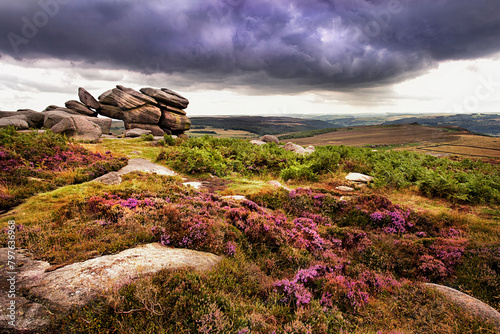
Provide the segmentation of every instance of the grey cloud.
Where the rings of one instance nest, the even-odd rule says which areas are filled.
[[[377,86],[414,77],[437,65],[440,61],[481,57],[500,51],[500,3],[496,0],[306,0],[281,0],[275,1],[253,0],[164,0],[137,1],[97,0],[83,1],[51,0],[7,1],[0,1],[0,54],[23,59],[40,58],[53,58],[99,64],[111,69],[125,69],[148,73],[162,73],[183,75],[202,84],[220,88],[241,86],[268,91],[304,91],[312,89],[339,90]],[[53,14],[34,36],[24,36],[22,29],[26,21],[43,23],[43,8],[52,8]],[[14,48],[11,33],[18,35]]]

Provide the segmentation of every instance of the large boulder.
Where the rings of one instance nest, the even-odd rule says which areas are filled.
[[[44,122],[43,127],[47,129],[50,129],[61,121],[62,119],[71,117],[73,115],[61,110],[51,110],[53,111],[48,111],[44,113]]]
[[[16,111],[0,111],[0,118],[17,118],[26,121],[28,124],[29,128],[42,128],[44,119],[44,114],[39,112],[34,111],[29,109],[23,109]]]
[[[111,133],[112,121],[111,119],[107,118],[101,118],[93,117],[89,117],[88,120],[93,123],[97,124],[101,129],[102,130],[102,134],[107,134]]]
[[[191,126],[191,122],[187,116],[171,113],[166,112],[162,112],[161,117],[159,121],[159,126],[163,129],[167,129],[173,132],[181,132],[189,130]]]
[[[157,107],[152,105],[142,105],[144,106],[133,109],[123,111],[123,118],[124,122],[129,123],[153,124],[157,124],[160,120],[162,114],[161,110]]]
[[[0,128],[6,128],[10,126],[14,126],[15,127],[19,130],[28,130],[30,127],[27,120],[26,116],[22,115],[15,115],[15,116],[0,118]]]
[[[187,108],[189,101],[185,98],[178,94],[170,90],[163,88],[164,89],[146,88],[141,88],[140,92],[149,96],[153,98],[159,102],[168,105],[178,108],[183,109]]]
[[[78,91],[79,98],[81,102],[89,108],[92,108],[96,110],[99,110],[100,106],[99,102],[86,90],[84,88],[80,87]]]
[[[201,271],[210,269],[222,259],[217,255],[185,249],[175,249],[162,246],[158,244],[150,244],[126,250],[114,255],[108,255],[63,267],[48,273],[34,286],[29,289],[30,294],[48,302],[52,309],[66,311],[75,306],[83,306],[98,297],[101,293],[105,293],[108,289],[120,287],[148,274],[152,274],[164,269],[174,270],[188,268]]]
[[[267,143],[272,143],[279,144],[279,140],[276,136],[270,135],[264,135],[260,140]]]
[[[0,266],[0,274],[3,279],[0,283],[0,329],[2,333],[38,333],[50,325],[51,314],[65,314],[75,308],[84,306],[110,291],[115,291],[121,287],[144,277],[158,272],[162,270],[171,270],[188,269],[198,271],[206,271],[211,269],[223,259],[213,254],[185,249],[175,249],[156,244],[149,244],[129,249],[116,254],[103,256],[81,262],[68,265],[49,272],[50,263],[33,260],[23,255],[21,249],[16,250],[16,281],[15,288],[26,292],[34,303],[16,294],[16,310],[14,327],[9,325],[9,312],[8,307],[12,299],[8,298],[7,266]],[[9,252],[8,248],[1,248],[0,253],[1,263],[7,263]],[[43,305],[34,301],[44,301]]]
[[[31,128],[40,128],[43,126],[45,114],[40,112],[39,112],[29,109],[19,109],[16,113],[26,116],[28,122]]]
[[[166,133],[157,125],[153,124],[130,123],[126,123],[125,121],[125,129],[129,130],[130,129],[141,129],[146,130],[148,131],[155,136],[162,136]]]
[[[65,103],[66,108],[69,109],[73,110],[79,113],[80,114],[87,116],[94,116],[95,114],[95,112],[90,109],[85,105],[75,100],[70,100]]]
[[[124,115],[123,114],[123,110],[120,108],[115,106],[103,104],[101,104],[100,110],[99,112],[101,115],[115,119],[123,120]]]
[[[88,117],[80,116],[72,116],[64,118],[58,123],[51,128],[52,132],[64,134],[75,139],[84,141],[93,142],[97,141],[102,135],[102,131],[100,126],[90,121]]]

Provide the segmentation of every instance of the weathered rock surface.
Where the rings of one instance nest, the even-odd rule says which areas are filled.
[[[16,317],[15,328],[9,325],[9,312],[8,307],[10,300],[7,295],[9,288],[7,279],[9,275],[6,265],[0,268],[2,276],[2,288],[0,292],[0,329],[13,332],[22,330],[35,332],[43,329],[50,324],[50,312],[61,314],[69,311],[73,308],[83,306],[90,302],[100,295],[112,289],[128,284],[145,275],[152,274],[164,269],[174,270],[183,268],[202,271],[209,270],[219,262],[222,258],[213,254],[184,249],[174,249],[165,247],[158,244],[147,244],[112,255],[104,256],[78,263],[68,265],[50,272],[45,272],[50,266],[48,262],[32,260],[24,255],[18,249],[16,259],[18,263],[16,289],[22,289],[45,304],[43,305],[31,302],[18,295],[16,299]],[[7,264],[8,254],[8,249],[3,247],[0,251],[0,261]]]
[[[373,177],[366,175],[358,173],[349,173],[345,178],[346,180],[354,182],[368,183],[373,181]]]
[[[40,113],[26,109],[15,112],[0,112],[0,127],[16,126],[20,130],[32,128],[37,129],[44,128],[51,129],[59,124],[55,131],[72,136],[76,136],[80,139],[86,137],[86,140],[95,136],[94,126],[75,126],[74,122],[67,120],[60,124],[63,120],[72,116],[82,116],[87,117],[86,121],[90,121],[100,126],[102,134],[110,134],[112,121],[105,118],[97,118],[98,114],[107,117],[124,121],[127,130],[136,128],[149,130],[155,136],[163,136],[164,134],[184,136],[184,132],[190,129],[191,123],[184,110],[190,102],[178,93],[167,89],[143,88],[141,92],[118,84],[116,87],[101,94],[97,101],[88,91],[80,87],[78,91],[78,95],[81,102],[74,100],[70,100],[65,103],[66,108],[55,105],[50,105]],[[80,130],[85,128],[91,131],[87,136],[82,135]],[[94,118],[93,122],[88,118]]]
[[[162,111],[157,107],[153,105],[143,105],[143,106],[136,108],[123,111],[123,121],[127,123],[135,123],[150,124],[155,125],[159,122],[162,115]]]
[[[46,129],[50,129],[54,126],[60,122],[65,118],[68,118],[72,116],[72,115],[60,110],[52,110],[44,113],[45,114],[43,127],[44,126]]]
[[[174,133],[179,132],[183,132],[189,130],[191,125],[191,122],[186,116],[177,114],[171,113],[162,112],[161,117],[159,121],[159,126],[163,129],[168,129]]]
[[[260,146],[263,145],[267,144],[266,142],[259,140],[251,140],[250,143],[256,145]]]
[[[98,140],[102,134],[102,131],[100,126],[88,120],[87,121],[87,117],[81,116],[73,116],[64,118],[58,123],[51,128],[52,132],[57,133],[61,133],[74,138],[78,140],[94,142]]]
[[[6,128],[10,126],[14,126],[15,127],[19,130],[26,130],[30,128],[26,116],[22,115],[17,115],[15,116],[0,118],[0,128]]]
[[[120,184],[122,181],[121,176],[136,171],[151,173],[155,173],[161,175],[174,176],[178,174],[176,172],[165,167],[151,162],[144,159],[139,158],[135,159],[129,159],[128,165],[116,172],[111,172],[100,177],[94,180],[94,181],[109,185]]]
[[[78,95],[81,102],[89,108],[94,108],[92,109],[98,110],[100,109],[100,105],[98,101],[86,90],[84,88],[80,87],[78,91]]]
[[[466,311],[486,321],[494,324],[500,332],[500,313],[490,306],[479,300],[473,297],[459,291],[446,286],[439,285],[430,283],[424,283],[424,285],[441,293],[446,299],[462,308]]]
[[[93,180],[94,181],[99,182],[103,184],[110,185],[116,185],[121,184],[122,180],[121,176],[116,172],[111,172]]]
[[[160,89],[150,88],[141,88],[140,92],[149,96],[153,98],[159,102],[178,108],[183,109],[187,108],[189,101],[185,98],[178,94],[170,90],[164,88]]]
[[[131,88],[125,87],[121,85],[117,85],[116,88],[136,98],[145,102],[146,103],[154,105],[158,104],[158,102],[154,99],[147,95],[141,93]]]
[[[129,130],[130,129],[141,129],[150,131],[154,136],[162,136],[166,133],[157,125],[151,124],[131,123],[130,124],[125,122],[125,129]]]
[[[184,182],[183,185],[187,187],[191,187],[195,189],[201,189],[203,185],[201,182]]]
[[[101,115],[115,119],[123,120],[123,110],[115,106],[110,105],[102,104],[99,112]]]
[[[100,118],[94,117],[90,117],[87,119],[91,122],[96,124],[101,128],[102,134],[109,134],[111,131],[112,124],[112,120],[108,118]]]
[[[67,310],[74,306],[83,306],[95,298],[101,293],[105,292],[112,287],[119,287],[130,283],[143,275],[157,272],[163,269],[177,269],[186,268],[198,270],[209,270],[222,259],[212,254],[199,252],[186,249],[174,249],[165,247],[158,244],[148,244],[137,248],[129,249],[115,255],[109,255],[66,266],[45,274],[44,278],[29,289],[30,293],[46,302],[55,309]]]
[[[260,140],[266,143],[272,143],[279,144],[279,140],[276,136],[270,135],[264,135]]]
[[[150,130],[148,130],[137,128],[132,128],[134,129],[127,130],[124,132],[124,136],[127,138],[135,138],[140,137],[143,135],[153,134],[152,133]]]
[[[355,189],[351,187],[343,186],[339,186],[335,188],[337,190],[343,192],[353,192]]]
[[[161,175],[174,176],[178,174],[174,171],[161,165],[156,164],[144,159],[138,158],[136,159],[131,159],[128,161],[128,165],[124,167],[117,172],[120,176],[127,174],[134,171],[138,171],[151,173],[155,173]]]
[[[17,293],[15,298],[9,298],[10,285],[8,279],[12,277],[7,273],[13,271],[6,265],[2,265],[0,269],[0,332],[7,331],[7,332],[26,331],[33,331],[45,328],[50,322],[50,313],[40,304],[32,302],[21,296]],[[17,266],[13,272],[17,272],[15,285],[19,292],[20,287],[40,281],[44,274],[46,269],[50,267],[50,263],[32,260],[26,253],[21,250],[16,250],[16,260]],[[16,310],[14,327],[9,324],[11,320],[9,307],[12,300],[14,300]],[[0,248],[0,262],[4,264],[8,263],[8,248]]]
[[[95,114],[95,112],[90,109],[85,105],[75,100],[70,100],[65,103],[66,108],[69,109],[73,110],[79,113],[80,114],[87,116],[94,116]]]
[[[81,115],[80,113],[74,110],[62,107],[51,105],[52,106],[48,106],[45,110],[41,111],[44,112],[59,111],[74,115]]]
[[[186,116],[186,111],[185,111],[181,109],[170,106],[167,105],[162,103],[158,103],[158,104],[163,111],[167,112]]]
[[[288,142],[284,147],[285,150],[294,152],[300,154],[305,154],[306,152],[306,151],[302,146],[292,143],[293,142]]]

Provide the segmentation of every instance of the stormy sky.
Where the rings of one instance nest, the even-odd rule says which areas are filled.
[[[500,112],[500,0],[277,0],[273,1],[251,0],[0,0],[0,110],[11,110],[26,107],[42,110],[48,104],[61,104],[76,97],[77,87],[82,86],[97,95],[119,83],[138,89],[144,86],[165,87],[178,91],[192,101],[189,111],[195,114],[251,114],[411,112]]]

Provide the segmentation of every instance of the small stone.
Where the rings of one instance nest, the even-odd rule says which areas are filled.
[[[276,136],[270,135],[264,135],[260,140],[266,143],[274,143],[278,145],[279,144],[279,140]]]
[[[265,145],[266,143],[266,142],[259,140],[251,140],[250,143],[255,145],[262,146],[260,145]]]
[[[121,184],[122,180],[122,179],[118,173],[116,172],[111,172],[109,173],[104,175],[94,180],[94,181],[102,183],[108,185],[116,185]]]
[[[352,192],[356,189],[350,187],[344,186],[339,186],[334,189],[344,192]]]
[[[202,183],[198,182],[186,182],[182,184],[185,186],[190,187],[191,187],[195,189],[199,189],[202,188]]]
[[[373,177],[364,174],[356,173],[349,173],[345,178],[346,180],[356,182],[368,183],[373,181]]]
[[[125,137],[128,138],[135,138],[140,137],[143,135],[145,135],[152,134],[150,130],[146,130],[137,128],[132,128],[134,129],[126,130],[124,133]]]

